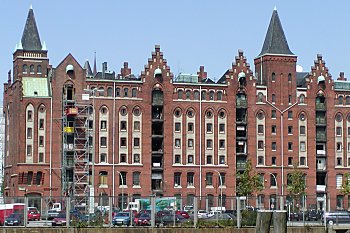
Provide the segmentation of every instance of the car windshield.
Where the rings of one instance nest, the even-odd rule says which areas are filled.
[[[66,214],[65,213],[62,213],[58,214],[57,218],[66,218]]]
[[[140,217],[145,217],[146,218],[151,216],[148,214],[144,214],[146,213],[142,214],[141,213]]]
[[[122,217],[120,216],[126,217],[130,216],[128,215],[130,214],[125,212],[121,212],[119,213],[115,216]]]
[[[18,218],[19,216],[19,214],[11,214],[7,217],[10,218]]]

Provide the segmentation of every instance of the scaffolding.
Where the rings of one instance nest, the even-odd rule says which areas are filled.
[[[69,86],[65,88],[65,93],[63,101],[63,115],[62,119],[63,129],[62,137],[63,141],[62,174],[62,195],[71,197],[72,203],[75,206],[83,206],[88,207],[89,198],[90,170],[90,165],[92,154],[92,140],[93,134],[92,125],[92,106],[88,104],[78,103],[73,99],[71,94],[66,94],[70,92],[70,87]]]

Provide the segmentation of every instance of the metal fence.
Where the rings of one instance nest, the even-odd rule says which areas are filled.
[[[75,198],[69,197],[42,197],[38,196],[14,197],[4,197],[4,203],[0,204],[0,224],[10,226],[38,227],[43,226],[89,227],[185,227],[238,226],[255,226],[257,210],[287,210],[289,225],[322,225],[322,215],[327,205],[327,199],[322,203],[317,196],[305,196],[301,198],[292,198],[284,196],[250,196],[246,197],[224,196],[205,196],[201,197],[195,196],[180,197],[136,196],[106,196],[87,197],[87,202],[77,203]]]

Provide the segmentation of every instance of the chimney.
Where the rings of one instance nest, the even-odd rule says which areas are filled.
[[[124,62],[123,67],[121,69],[121,75],[123,78],[131,74],[131,70],[128,66],[128,62]]]
[[[340,72],[339,76],[337,80],[341,80],[346,81],[348,80],[344,77],[344,72]]]
[[[207,72],[204,71],[204,66],[200,66],[200,69],[198,73],[197,71],[197,73],[199,80],[197,81],[201,81],[202,79],[206,79],[207,77]]]
[[[103,62],[102,65],[102,79],[105,79],[105,75],[107,70],[107,62]]]
[[[12,84],[11,71],[10,69],[8,72],[8,85],[11,85]]]

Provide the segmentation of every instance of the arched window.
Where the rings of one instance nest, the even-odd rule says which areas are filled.
[[[338,99],[338,104],[341,105],[343,104],[343,96],[339,96]]]
[[[118,86],[115,90],[115,97],[120,97],[120,89]]]
[[[124,88],[124,97],[128,97],[128,88]]]
[[[42,69],[41,65],[38,65],[37,68],[37,73],[40,74],[42,73]]]
[[[199,91],[194,91],[194,98],[195,100],[199,100]]]
[[[182,99],[183,97],[183,91],[182,90],[178,90],[178,99]]]
[[[204,100],[206,100],[206,91],[202,91],[201,95],[201,99]]]
[[[23,73],[27,73],[27,65],[25,63],[22,67],[22,71]]]
[[[190,99],[191,94],[190,90],[187,90],[186,93],[186,99]]]
[[[132,91],[132,97],[137,97],[137,88],[133,88]]]
[[[264,93],[260,92],[258,94],[258,102],[263,102],[263,94]]]
[[[303,94],[301,94],[299,98],[299,102],[303,104],[304,102],[305,104],[305,95]]]
[[[210,91],[209,96],[209,100],[214,100],[214,91]]]
[[[272,81],[275,81],[275,73],[273,71],[271,78]]]
[[[346,105],[350,105],[350,96],[347,96],[346,99]]]
[[[292,76],[290,72],[288,75],[288,81],[292,81]]]
[[[107,90],[107,96],[109,97],[113,97],[113,88],[112,87],[108,87]]]
[[[272,94],[272,103],[275,103],[276,102],[276,98],[275,94]]]
[[[217,93],[217,100],[222,100],[222,93],[223,92],[219,91]]]
[[[33,74],[34,72],[34,65],[30,65],[30,73]]]
[[[102,96],[103,98],[104,94],[104,88],[102,87],[100,87],[98,93],[99,91],[99,96]]]

